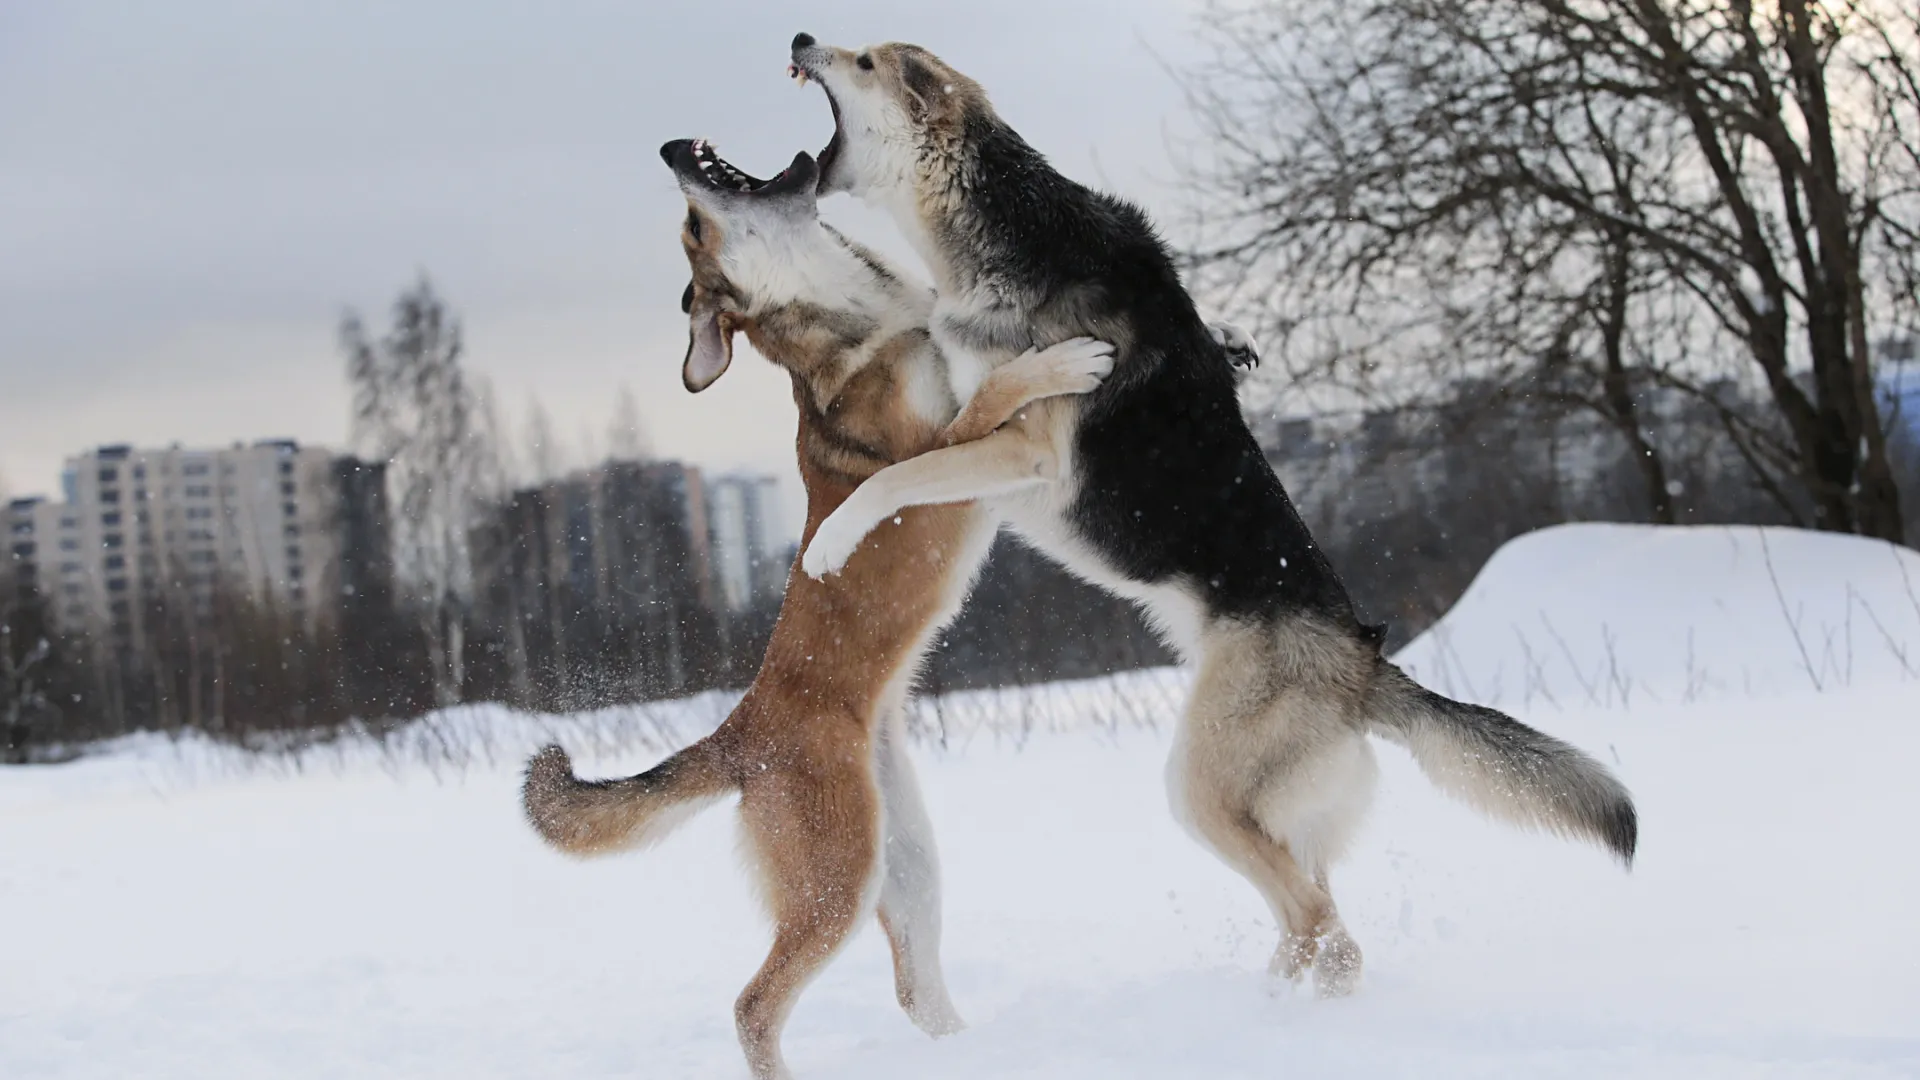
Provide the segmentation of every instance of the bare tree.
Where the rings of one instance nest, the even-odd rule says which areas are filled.
[[[55,648],[36,591],[15,572],[10,553],[0,553],[0,760],[24,760],[34,723],[56,712],[47,679]]]
[[[1915,73],[1920,12],[1880,0],[1755,5],[1745,0],[1259,0],[1208,9],[1203,23],[1218,56],[1188,82],[1209,139],[1198,169],[1206,239],[1196,257],[1203,279],[1287,345],[1293,373],[1376,395],[1417,395],[1436,365],[1493,379],[1530,379],[1605,418],[1639,454],[1654,518],[1670,519],[1660,456],[1640,410],[1654,386],[1690,395],[1718,415],[1732,445],[1789,516],[1816,527],[1901,540],[1904,530],[1876,388],[1870,328],[1912,323],[1920,264],[1920,85]],[[1734,407],[1715,381],[1731,375],[1763,389],[1765,413]]]
[[[555,432],[552,419],[537,395],[529,398],[523,438],[522,454],[529,471],[522,479],[528,483],[537,484],[556,478],[564,472],[563,454],[564,448]]]
[[[371,339],[358,315],[348,312],[338,331],[354,393],[354,439],[372,457],[384,462],[394,512],[392,526],[395,577],[406,602],[418,618],[430,655],[436,700],[443,705],[459,701],[465,679],[464,641],[473,588],[470,542],[480,503],[498,482],[498,468],[485,408],[461,361],[462,337],[457,320],[424,277],[395,301],[390,330],[376,341]]]
[[[619,387],[608,435],[608,447],[611,457],[626,461],[645,461],[652,457],[651,443],[642,418],[637,399],[631,387],[623,383]]]

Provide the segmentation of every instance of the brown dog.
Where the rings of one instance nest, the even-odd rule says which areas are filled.
[[[900,708],[935,634],[957,612],[993,537],[995,522],[969,502],[908,509],[838,576],[824,582],[792,573],[762,669],[738,706],[716,731],[644,773],[623,779],[582,782],[559,747],[548,747],[531,761],[524,789],[525,812],[547,842],[573,855],[596,855],[645,845],[712,800],[737,792],[746,839],[777,928],[770,954],[735,1005],[739,1035],[755,1077],[785,1077],[778,1037],[797,994],[875,906],[893,950],[898,1000],[916,1025],[936,1036],[961,1028],[940,971],[938,869],[932,836],[905,750]],[[932,297],[817,220],[815,163],[805,154],[773,181],[755,181],[719,158],[709,144],[680,141],[662,148],[690,204],[683,239],[693,276],[683,303],[693,322],[683,381],[695,392],[711,384],[730,364],[733,334],[743,330],[757,351],[790,372],[799,410],[798,457],[809,504],[805,538],[868,476],[926,450],[982,438],[1039,398],[1088,392],[1111,365],[1108,347],[1080,338],[1011,362],[985,381],[958,416],[943,357],[925,330]]]

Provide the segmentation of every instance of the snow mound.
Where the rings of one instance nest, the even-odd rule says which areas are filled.
[[[1686,703],[1709,698],[1768,696],[1909,681],[1920,678],[1920,553],[1876,540],[1783,528],[1582,524],[1553,527],[1514,539],[1495,553],[1454,608],[1395,658],[1425,685],[1458,698],[1506,708],[1625,708],[1648,701]]]

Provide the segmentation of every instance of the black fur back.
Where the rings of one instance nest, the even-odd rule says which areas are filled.
[[[1082,331],[1098,335],[1097,322],[1123,319],[1134,337],[1112,376],[1086,399],[1075,442],[1081,490],[1071,512],[1075,528],[1125,576],[1148,584],[1183,578],[1204,597],[1210,615],[1267,618],[1308,610],[1357,629],[1349,595],[1296,511],[1239,410],[1231,367],[1196,311],[1164,243],[1138,207],[1070,181],[1005,125],[983,119],[973,133],[968,208],[980,231],[971,243],[984,246],[981,273],[1034,291],[1028,306],[1037,316],[1051,304],[1093,305],[1098,317]]]

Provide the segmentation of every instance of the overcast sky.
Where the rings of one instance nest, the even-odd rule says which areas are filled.
[[[182,0],[118,4],[0,0],[0,484],[15,494],[55,491],[62,457],[103,442],[215,444],[282,435],[335,446],[346,440],[346,393],[333,328],[347,306],[380,323],[394,294],[424,269],[465,320],[472,364],[490,379],[516,435],[536,393],[576,462],[605,445],[619,386],[633,387],[656,453],[710,466],[778,471],[798,522],[788,382],[748,353],[714,389],[693,398],[677,382],[687,331],[677,303],[687,273],[676,237],[684,206],[655,151],[667,138],[708,135],[732,161],[764,175],[824,143],[832,124],[818,89],[798,90],[783,77],[788,40],[800,29],[845,46],[892,39],[922,43],[982,82],[1007,118],[1069,174],[1172,212],[1170,143],[1186,129],[1179,92],[1156,58],[1182,63],[1193,53],[1191,6],[1174,0],[952,0],[944,5],[826,0],[810,5],[740,2],[487,3],[421,0],[398,3]],[[862,238],[908,260],[890,226],[837,195],[826,212]]]

